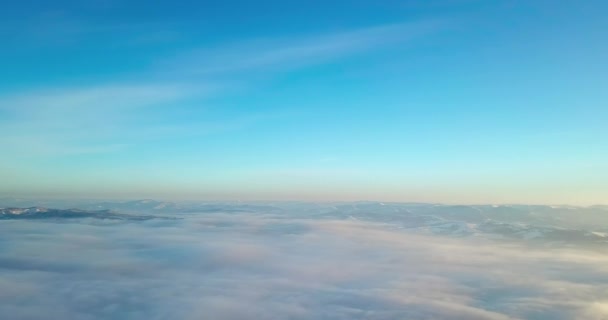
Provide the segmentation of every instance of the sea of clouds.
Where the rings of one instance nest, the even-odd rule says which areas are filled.
[[[223,319],[493,319],[608,319],[608,256],[591,250],[534,246],[521,242],[496,241],[473,237],[459,238],[411,232],[368,221],[337,219],[316,219],[285,215],[247,212],[230,213],[183,214],[177,219],[158,218],[145,221],[117,221],[97,219],[0,220],[0,319]]]

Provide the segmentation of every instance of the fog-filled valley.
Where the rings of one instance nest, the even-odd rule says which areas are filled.
[[[3,199],[0,215],[0,317],[4,319],[384,319],[605,319],[608,314],[608,211],[607,207],[539,206],[461,206],[409,203],[356,202],[349,203],[261,202],[233,202],[177,203],[148,200],[116,202],[29,202],[25,200]]]

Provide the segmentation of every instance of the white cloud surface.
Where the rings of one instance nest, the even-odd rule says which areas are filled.
[[[23,319],[59,318],[80,319],[585,319],[607,319],[608,257],[592,251],[560,249],[534,248],[525,245],[470,238],[460,239],[410,233],[370,222],[305,219],[269,214],[227,214],[184,215],[182,220],[153,220],[142,222],[106,222],[86,219],[69,222],[0,221],[0,318]]]

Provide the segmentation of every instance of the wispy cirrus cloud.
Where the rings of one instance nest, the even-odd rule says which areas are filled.
[[[129,143],[127,139],[131,133],[128,129],[138,117],[145,117],[153,107],[165,108],[169,104],[176,103],[187,99],[204,97],[212,91],[211,87],[203,85],[161,84],[118,84],[78,88],[59,88],[27,92],[0,98],[0,111],[6,115],[4,121],[0,121],[0,128],[6,132],[0,139],[3,148],[25,151],[36,154],[62,154],[107,152],[121,149]]]
[[[161,70],[169,70],[180,73],[201,75],[223,73],[231,73],[261,69],[265,71],[289,71],[313,65],[327,63],[342,58],[367,52],[394,45],[406,43],[416,38],[434,33],[444,27],[446,21],[436,20],[423,20],[414,22],[376,26],[351,30],[345,30],[313,36],[307,35],[298,37],[264,38],[243,41],[215,48],[202,48],[178,55],[158,65]]]
[[[156,104],[160,104],[181,99],[192,96],[208,93],[210,89],[209,85],[155,84],[113,84],[88,87],[64,88],[58,88],[24,93],[6,97],[1,101],[0,108],[7,110],[12,110],[15,114],[33,117],[45,117],[58,112],[64,112],[78,116],[82,113],[98,110],[102,113],[113,111],[124,111],[128,109],[135,109]]]
[[[311,66],[326,63],[389,46],[406,43],[416,37],[427,35],[440,29],[444,22],[433,20],[385,25],[332,32],[324,34],[284,38],[259,38],[211,47],[175,52],[172,57],[159,58],[146,69],[132,74],[130,82],[119,79],[90,86],[61,86],[27,90],[0,96],[0,112],[5,120],[0,120],[0,130],[6,133],[0,139],[0,147],[19,153],[65,155],[70,154],[115,152],[153,136],[177,137],[245,126],[256,119],[272,118],[272,115],[244,115],[221,120],[209,118],[190,119],[190,124],[178,123],[170,120],[183,103],[192,102],[187,108],[203,108],[208,96],[223,97],[236,82],[241,86],[254,86],[261,85],[247,75],[252,71],[262,71],[271,75],[280,72],[290,72]],[[284,114],[285,110],[277,110],[275,114]]]

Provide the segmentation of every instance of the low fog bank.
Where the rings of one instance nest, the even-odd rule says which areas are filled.
[[[608,256],[596,250],[566,247],[537,247],[524,242],[496,240],[484,237],[447,237],[441,234],[418,232],[381,221],[366,221],[354,217],[343,219],[266,212],[182,213],[179,219],[120,220],[97,219],[0,220],[0,319],[361,319],[606,319],[608,315]]]

